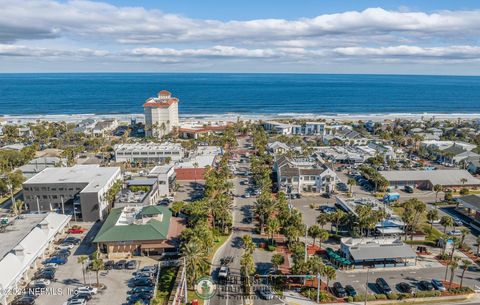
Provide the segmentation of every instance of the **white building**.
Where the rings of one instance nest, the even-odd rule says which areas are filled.
[[[318,162],[311,158],[289,158],[285,156],[280,156],[275,159],[274,170],[277,176],[277,181],[279,188],[287,193],[320,192],[332,193],[338,180],[336,173],[324,164]]]
[[[71,216],[54,213],[46,214],[24,214],[23,218],[9,219],[9,223],[2,235],[2,243],[0,243],[0,304],[5,305],[10,303],[15,296],[15,291],[19,291],[26,286],[33,276],[35,272],[41,265],[42,260],[46,258],[46,251],[53,248],[53,243],[66,228],[70,220]]]
[[[106,195],[115,182],[122,179],[120,167],[100,167],[97,165],[76,165],[72,167],[46,168],[41,172],[24,182],[23,187],[24,200],[30,211],[52,211],[58,209],[62,209],[67,201],[73,201],[74,206],[80,206],[83,221],[90,221],[103,220],[106,216],[108,212],[109,206]]]
[[[299,135],[320,136],[324,137],[325,133],[325,122],[307,122],[303,125],[283,123],[274,121],[268,121],[263,123],[265,130],[268,131],[279,134],[288,135]]]
[[[170,92],[166,90],[161,90],[156,97],[149,98],[144,104],[145,122],[145,136],[161,137],[171,132],[174,127],[179,127],[178,108],[178,98],[172,97]]]
[[[159,196],[170,196],[175,184],[176,176],[175,169],[173,165],[163,165],[161,166],[155,166],[148,174],[148,178],[156,178],[158,182],[158,188]]]
[[[115,153],[115,160],[118,162],[149,162],[160,163],[165,162],[168,157],[173,161],[181,160],[184,156],[184,150],[181,144],[166,142],[158,144],[156,143],[150,142],[148,143],[118,144],[114,147]]]

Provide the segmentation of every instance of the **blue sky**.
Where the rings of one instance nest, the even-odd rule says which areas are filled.
[[[106,2],[116,5],[126,6],[131,5],[140,6],[152,9],[154,8],[173,13],[182,14],[194,18],[211,18],[223,20],[237,19],[238,20],[247,20],[261,18],[290,18],[312,17],[322,14],[339,12],[353,10],[363,10],[370,7],[380,7],[394,10],[406,8],[413,10],[429,11],[446,10],[465,10],[478,9],[480,6],[479,1],[469,0],[430,0],[426,1],[419,0],[415,1],[411,0],[402,1],[396,0],[385,0],[381,1],[367,0],[298,0],[294,1],[282,0],[246,0],[238,1],[204,0],[139,0],[135,1],[127,0],[110,0]]]
[[[278,72],[345,73],[433,74],[479,75],[480,68],[480,2],[471,0],[456,1],[368,0],[300,0],[294,1],[256,0],[231,1],[207,0],[101,0],[0,0],[0,72],[144,72]]]

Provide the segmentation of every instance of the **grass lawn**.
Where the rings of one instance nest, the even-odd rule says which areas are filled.
[[[226,241],[229,237],[231,235],[220,235],[216,241],[214,243],[213,249],[208,258],[209,258],[210,262],[213,258],[213,257],[217,251]]]
[[[11,199],[11,195],[9,191],[8,194],[5,195],[0,197],[0,205],[3,205],[7,200]],[[14,190],[13,195],[14,193],[14,198],[17,194],[17,193],[21,191],[21,188],[17,188],[19,189]]]
[[[160,273],[157,293],[155,298],[152,302],[152,304],[157,305],[161,305],[165,304],[168,300],[175,281],[176,276],[178,271],[178,267],[165,267],[160,269]]]

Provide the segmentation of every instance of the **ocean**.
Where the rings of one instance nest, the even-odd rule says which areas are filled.
[[[480,77],[448,76],[370,75],[289,74],[255,74],[145,73],[52,73],[48,74],[0,74],[0,115],[14,116],[19,115],[103,114],[134,114],[143,113],[143,102],[161,89],[166,89],[180,99],[179,112],[182,117],[209,115],[271,115],[288,116],[370,114],[465,114],[480,113]]]

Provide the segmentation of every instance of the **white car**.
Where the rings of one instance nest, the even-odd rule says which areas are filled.
[[[228,277],[229,273],[229,268],[226,266],[222,266],[219,271],[218,277],[221,278],[222,278],[226,279]]]
[[[54,263],[48,263],[44,265],[44,268],[51,268],[56,269],[58,268],[58,264]]]
[[[32,287],[39,285],[46,286],[50,285],[50,280],[46,279],[38,279],[33,281],[28,284]]]
[[[428,220],[427,222],[430,224],[440,224],[440,219],[437,219],[432,221]]]
[[[72,244],[62,244],[58,246],[57,245],[57,249],[64,250],[68,250],[66,249],[70,250],[74,248],[74,245]]]
[[[65,305],[86,305],[87,303],[86,299],[74,299],[69,301],[68,301],[63,304]]]
[[[460,236],[462,235],[462,231],[460,230],[459,230],[455,229],[457,230],[452,230],[448,232],[448,235],[455,236]]]
[[[97,294],[98,290],[97,288],[93,287],[85,286],[83,286],[76,289],[75,288],[74,295],[81,293],[91,294],[92,295]]]

